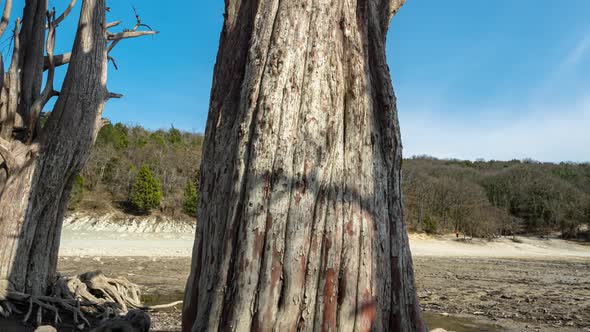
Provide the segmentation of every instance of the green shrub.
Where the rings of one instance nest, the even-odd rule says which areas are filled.
[[[423,226],[423,231],[427,233],[428,234],[436,234],[438,230],[438,226],[436,220],[430,216],[426,216]]]
[[[129,200],[132,205],[138,210],[142,212],[149,212],[150,210],[159,206],[161,198],[161,193],[160,182],[153,175],[148,166],[143,166],[139,171],[131,189]]]
[[[149,135],[150,142],[155,145],[160,147],[164,147],[166,146],[167,136],[166,132],[162,131],[163,130],[159,130],[154,132]]]
[[[70,197],[68,208],[72,209],[76,208],[83,198],[85,187],[85,182],[84,178],[80,175],[77,175],[74,180],[74,181]]]
[[[174,145],[175,144],[179,144],[182,140],[182,133],[177,129],[172,126],[170,130],[169,130],[167,134],[167,138],[169,143]]]
[[[198,198],[198,194],[195,185],[189,181],[185,188],[183,206],[183,210],[187,215],[195,216],[197,211]]]
[[[113,126],[112,124],[108,124],[102,127],[98,134],[97,141],[96,145],[112,145],[115,149],[120,150],[125,150],[128,146],[129,142],[128,137],[128,132],[126,127],[122,123],[118,123]]]

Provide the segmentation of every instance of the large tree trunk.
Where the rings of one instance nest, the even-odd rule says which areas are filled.
[[[48,122],[35,143],[26,145],[17,140],[13,141],[9,151],[21,158],[8,168],[8,179],[0,195],[0,279],[5,278],[10,281],[12,289],[37,295],[44,294],[55,273],[63,215],[74,179],[88,157],[100,123],[104,104],[108,98],[106,86],[107,60],[107,44],[104,0],[84,0],[82,6],[79,27],[74,44],[71,60],[61,91]],[[39,71],[43,73],[43,52],[37,59],[41,59]],[[21,33],[21,42],[26,34],[24,29]],[[31,96],[25,94],[23,101]]]
[[[385,55],[386,32],[391,18],[404,0],[260,1],[226,0],[226,12],[215,72],[203,154],[198,221],[191,273],[187,283],[183,313],[183,331],[270,331],[320,330],[365,331],[420,331],[425,330],[417,300],[410,252],[403,218],[401,196],[401,146],[395,99]]]
[[[108,24],[105,20],[106,5],[104,0],[83,0],[77,32],[71,53],[54,56],[55,32],[57,27],[71,11],[77,0],[72,0],[61,16],[56,17],[55,11],[47,12],[47,0],[27,0],[25,6],[22,27],[17,19],[15,30],[15,42],[12,60],[8,73],[0,75],[2,88],[0,98],[0,286],[8,284],[12,290],[38,295],[44,294],[55,275],[63,216],[68,202],[74,179],[86,161],[99,129],[104,121],[100,119],[107,99],[122,96],[108,92],[106,85],[109,53],[120,40],[153,34],[157,31],[140,31],[141,21],[137,15],[137,22],[133,29],[111,34],[107,29],[117,26],[119,21]],[[69,64],[60,93],[54,90],[53,81],[56,66]],[[40,126],[40,112],[50,99],[59,94],[45,128]],[[7,0],[0,28],[0,37],[4,30],[12,2]],[[41,91],[41,81],[47,69],[46,82]]]

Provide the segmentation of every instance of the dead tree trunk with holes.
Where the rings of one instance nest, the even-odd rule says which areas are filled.
[[[186,288],[183,315],[183,331],[337,331],[425,331],[416,294],[411,257],[403,217],[400,187],[402,154],[396,104],[385,56],[385,40],[390,21],[404,0],[338,0],[334,1],[226,0],[225,17],[215,71],[204,145],[197,230],[191,271]]]
[[[109,98],[121,96],[108,92],[106,84],[109,52],[120,39],[156,33],[152,31],[138,31],[140,23],[133,29],[114,34],[107,30],[120,22],[109,24],[105,21],[105,0],[82,0],[78,29],[71,53],[57,56],[53,55],[57,27],[73,8],[77,0],[72,1],[62,15],[56,17],[55,10],[48,10],[47,0],[26,0],[22,22],[16,19],[14,34],[14,49],[8,72],[1,75],[2,81],[0,116],[0,160],[2,168],[0,178],[0,285],[8,283],[10,290],[37,295],[44,294],[55,274],[62,221],[74,179],[87,159],[97,133],[103,123],[102,114],[104,105]],[[68,64],[67,72],[60,91],[56,91],[53,83],[55,66]],[[46,124],[41,128],[40,113],[53,96],[57,99]],[[6,1],[3,18],[0,24],[0,32],[4,32],[10,12],[11,1]],[[42,83],[44,71],[47,71],[46,81]]]

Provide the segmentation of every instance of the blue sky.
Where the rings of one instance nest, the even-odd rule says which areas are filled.
[[[484,1],[462,0],[445,1],[427,0],[409,0],[394,19],[388,38],[388,59],[397,96],[405,156],[426,154],[442,158],[495,159],[531,158],[543,161],[590,161],[590,6],[589,0],[508,0]],[[132,5],[136,6],[144,22],[160,32],[159,36],[123,41],[113,53],[119,66],[118,72],[111,68],[109,75],[109,88],[126,96],[108,103],[105,116],[112,120],[157,129],[173,126],[190,131],[204,131],[207,114],[210,88],[223,12],[223,0],[161,2],[132,0],[110,0],[110,20],[122,19],[128,28],[134,24]],[[65,52],[70,49],[80,3],[58,32],[57,52]],[[68,0],[49,0],[58,12],[67,5]],[[15,0],[13,17],[22,15],[22,0]],[[1,45],[6,56],[8,50],[5,36]]]
[[[555,1],[535,0],[459,1],[409,0],[392,22],[388,43],[388,56],[398,102],[405,155],[426,154],[447,158],[453,157],[469,159],[481,158],[492,159],[532,158],[544,161],[590,161],[590,9],[590,1],[582,0]]]

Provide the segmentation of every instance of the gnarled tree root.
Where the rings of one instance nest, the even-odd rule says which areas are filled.
[[[174,306],[183,303],[179,301],[168,304],[152,306],[146,306],[141,303],[141,295],[139,286],[130,282],[124,278],[108,278],[99,271],[94,271],[71,277],[60,276],[53,284],[49,296],[36,296],[8,290],[4,295],[4,299],[0,298],[0,316],[8,317],[13,314],[24,314],[23,323],[29,322],[34,316],[36,325],[41,325],[43,318],[52,317],[54,325],[58,324],[63,320],[60,314],[66,312],[72,314],[74,323],[80,330],[91,326],[88,316],[102,321],[101,326],[108,325],[107,321],[124,321],[124,314],[130,315],[136,319],[141,316],[138,312],[162,309]],[[149,316],[145,315],[147,322],[149,328]],[[26,312],[20,311],[19,308],[27,308]]]

